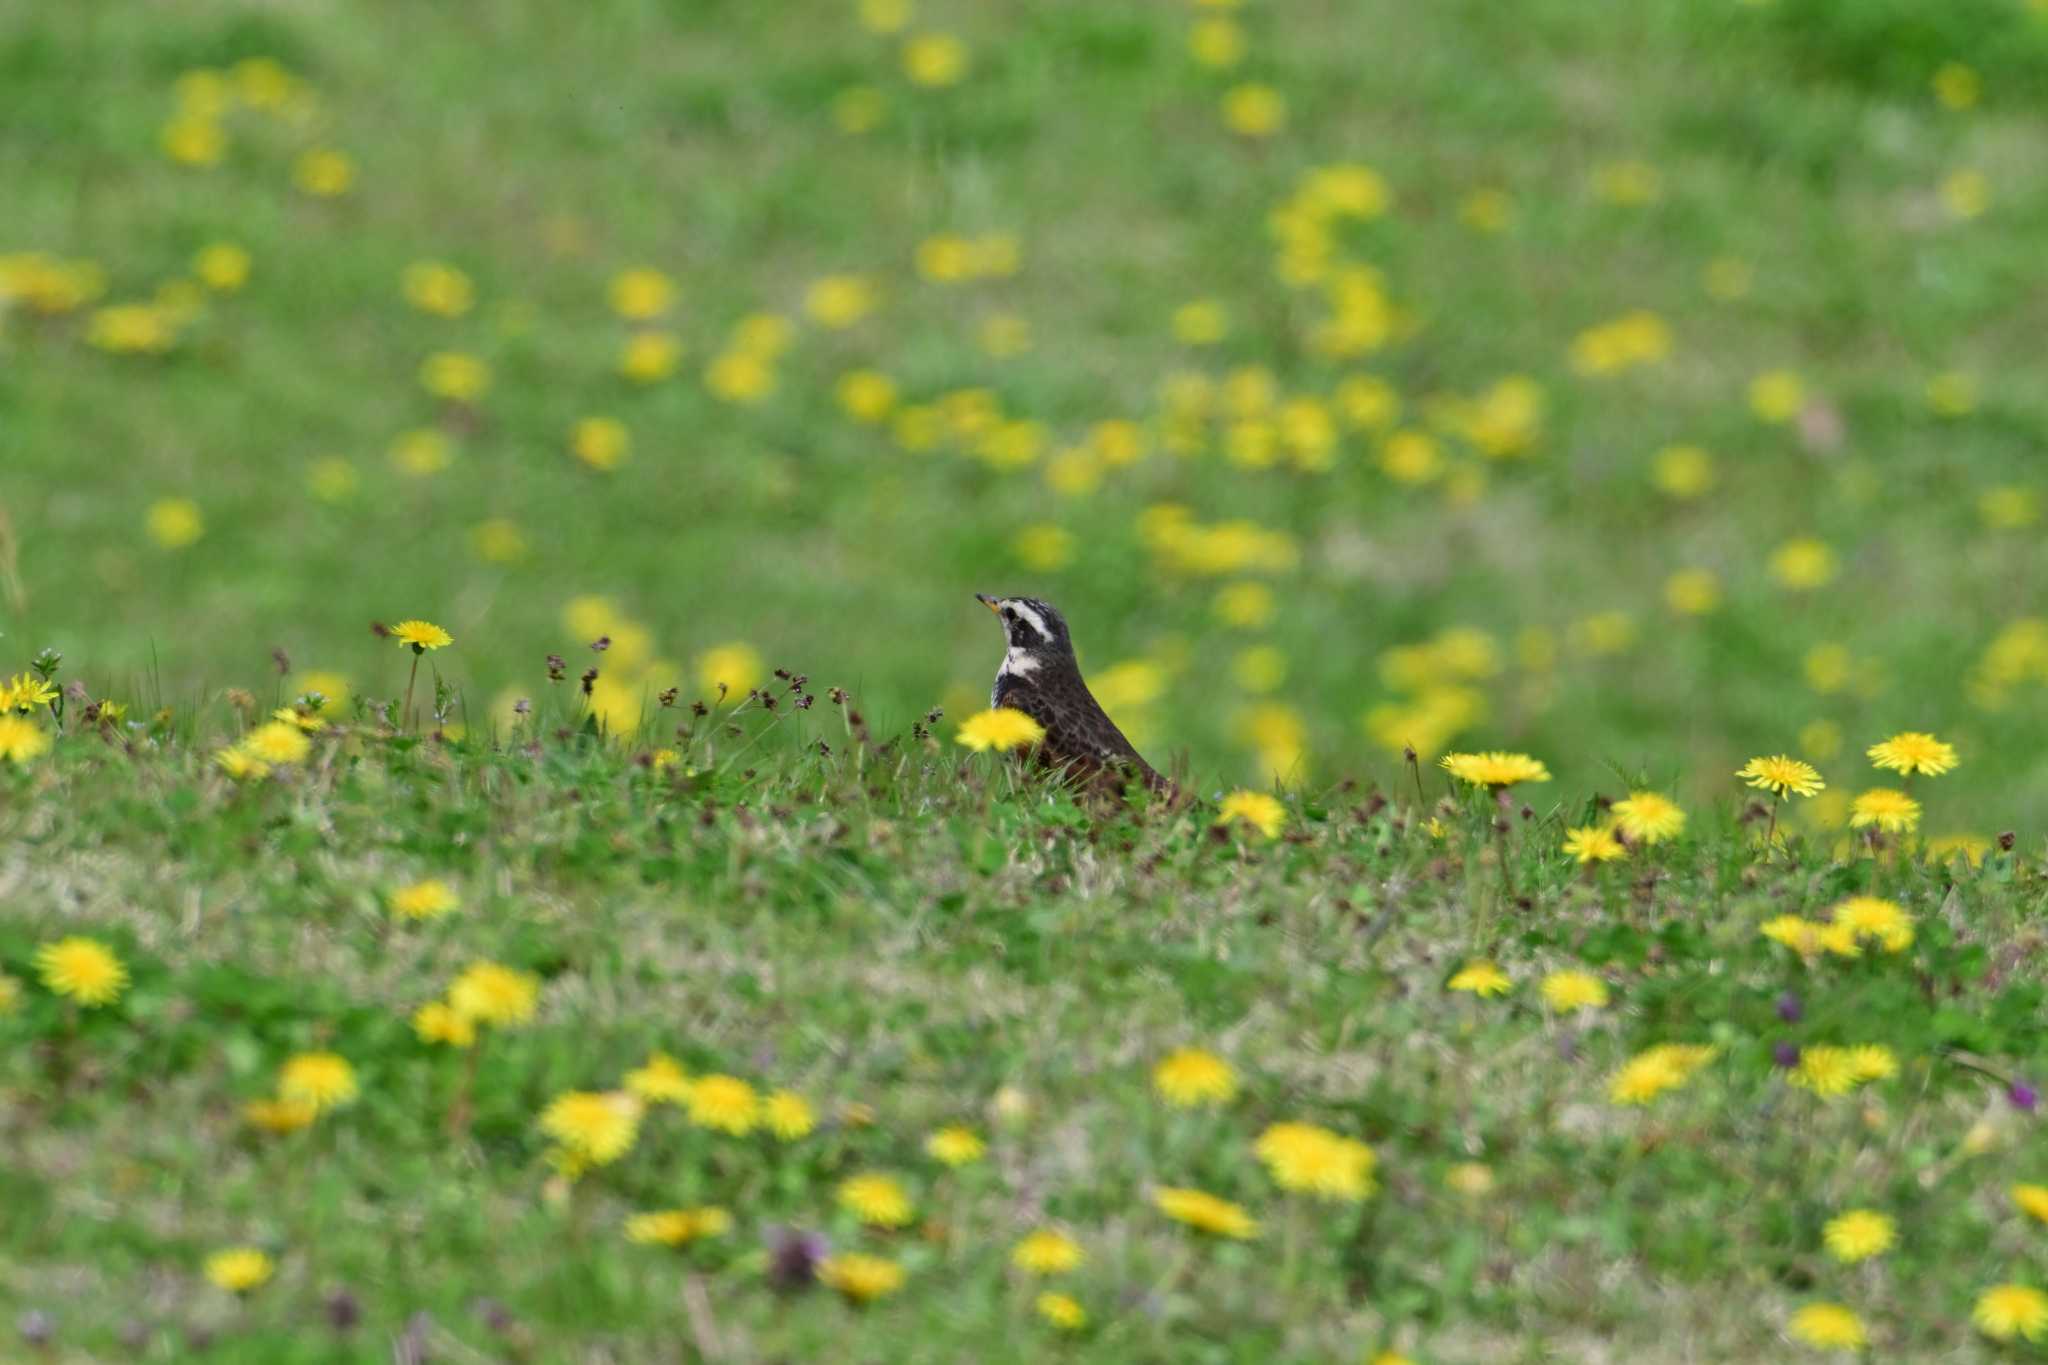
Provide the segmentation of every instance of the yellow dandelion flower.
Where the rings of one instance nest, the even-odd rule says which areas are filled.
[[[1830,1045],[1815,1045],[1802,1048],[1799,1062],[1787,1074],[1788,1083],[1824,1098],[1846,1094],[1862,1080],[1858,1066],[1849,1049]]]
[[[289,1058],[280,1069],[277,1086],[280,1098],[310,1104],[321,1112],[346,1106],[358,1099],[359,1087],[353,1067],[344,1057],[332,1052],[299,1053]]]
[[[418,377],[422,387],[430,395],[457,403],[470,403],[483,395],[490,387],[492,375],[489,365],[480,358],[470,354],[450,351],[431,354],[421,364]]]
[[[476,1037],[476,1020],[445,1002],[435,1001],[423,1005],[413,1014],[411,1022],[416,1035],[423,1043],[444,1045],[456,1048],[467,1048],[474,1044]]]
[[[733,1219],[728,1211],[715,1205],[643,1213],[627,1218],[623,1230],[628,1240],[637,1244],[679,1247],[704,1238],[723,1235],[730,1231]]]
[[[243,1117],[251,1126],[273,1134],[284,1134],[301,1130],[311,1125],[319,1114],[318,1106],[302,1100],[276,1099],[263,1099],[250,1102],[243,1107]]]
[[[227,776],[236,781],[260,780],[269,774],[269,765],[256,758],[240,746],[224,747],[213,754],[213,761]],[[0,732],[4,732],[7,721],[0,718]]]
[[[1777,916],[1759,926],[1759,934],[1805,956],[1814,956],[1824,949],[1823,934],[1827,926],[1796,916]]]
[[[0,758],[19,765],[24,765],[48,752],[54,743],[47,731],[32,721],[16,715],[0,715]]]
[[[1797,591],[1807,591],[1823,586],[1834,578],[1837,572],[1837,558],[1832,548],[1824,542],[1812,537],[1797,537],[1778,546],[1769,557],[1768,566],[1773,577],[1786,588]]]
[[[1495,964],[1489,961],[1480,960],[1468,963],[1450,977],[1445,986],[1446,990],[1468,992],[1483,998],[1504,995],[1512,989],[1512,980]]]
[[[452,645],[453,638],[447,631],[437,625],[419,619],[408,619],[390,628],[390,636],[400,645],[412,648],[416,654],[439,649]]]
[[[1809,764],[1785,755],[1753,758],[1734,774],[1753,788],[1770,791],[1780,797],[1792,795],[1810,798],[1826,786],[1818,772]]]
[[[1549,770],[1542,762],[1524,754],[1495,751],[1476,753],[1447,753],[1439,760],[1439,764],[1454,777],[1476,786],[1506,787],[1525,782],[1546,782],[1552,779]]]
[[[607,472],[618,468],[630,454],[632,442],[631,433],[621,421],[607,417],[586,417],[578,421],[571,430],[569,445],[574,457],[591,468]]]
[[[861,369],[842,374],[835,386],[835,398],[842,411],[854,421],[869,425],[881,422],[896,410],[899,394],[898,384],[889,376],[877,370]]]
[[[1275,135],[1285,127],[1288,115],[1286,100],[1278,89],[1270,85],[1253,82],[1235,86],[1225,94],[1222,106],[1222,116],[1226,127],[1243,137],[1263,138]]]
[[[1859,1083],[1893,1078],[1898,1074],[1899,1064],[1896,1055],[1889,1047],[1881,1044],[1864,1044],[1847,1048],[1848,1063]]]
[[[1039,1316],[1053,1326],[1065,1331],[1079,1331],[1087,1325],[1087,1314],[1081,1304],[1070,1295],[1056,1292],[1044,1292],[1035,1297],[1034,1308]]]
[[[270,1256],[259,1249],[248,1247],[236,1247],[215,1252],[208,1256],[204,1265],[205,1276],[212,1283],[227,1292],[241,1294],[254,1290],[269,1280],[274,1272],[274,1264]]]
[[[820,326],[835,330],[852,327],[873,313],[880,303],[880,291],[875,281],[865,275],[842,274],[823,277],[811,284],[805,293],[804,310]]]
[[[987,1147],[978,1135],[966,1127],[955,1125],[936,1130],[925,1141],[925,1151],[934,1159],[950,1167],[958,1167],[980,1160]]]
[[[1016,1243],[1012,1250],[1011,1261],[1016,1268],[1033,1274],[1048,1275],[1068,1272],[1080,1266],[1086,1259],[1085,1251],[1077,1241],[1058,1229],[1043,1228],[1034,1231]]]
[[[1905,792],[1894,789],[1870,789],[1855,797],[1851,806],[1850,825],[1855,828],[1874,827],[1886,833],[1908,832],[1918,827],[1921,814],[1921,805]]]
[[[1940,188],[1940,195],[1943,205],[1952,216],[1960,220],[1975,219],[1988,210],[1991,202],[1991,187],[1989,179],[1983,172],[1975,169],[1961,169],[1944,178]]]
[[[693,1125],[743,1137],[762,1121],[762,1106],[755,1089],[744,1080],[725,1074],[711,1074],[699,1078],[691,1083],[687,1100],[688,1118]]]
[[[847,1253],[829,1257],[820,1263],[818,1270],[819,1280],[852,1302],[863,1304],[897,1292],[905,1281],[905,1271],[901,1265],[887,1259],[859,1253]]]
[[[217,292],[227,293],[237,291],[246,283],[251,271],[251,257],[246,249],[234,243],[216,242],[203,247],[194,257],[193,270],[203,284]]]
[[[459,900],[453,888],[445,881],[438,879],[429,879],[395,888],[388,896],[388,905],[393,914],[410,919],[432,919],[458,908]]]
[[[1714,1056],[1715,1048],[1700,1045],[1660,1044],[1639,1052],[1610,1077],[1608,1090],[1610,1101],[1618,1105],[1645,1105],[1665,1092],[1683,1086],[1697,1070]]]
[[[1794,1313],[1788,1324],[1788,1332],[1796,1341],[1821,1350],[1859,1351],[1868,1343],[1868,1335],[1861,1319],[1847,1307],[1829,1302],[1815,1302],[1803,1306]]]
[[[1832,923],[1846,925],[1856,938],[1876,940],[1887,952],[1900,952],[1912,944],[1914,937],[1913,918],[1894,902],[1876,897],[1858,896],[1841,902],[1832,909]]]
[[[1823,1227],[1823,1240],[1828,1250],[1836,1259],[1846,1263],[1854,1263],[1884,1254],[1897,1243],[1896,1221],[1886,1214],[1867,1209],[1851,1209],[1828,1221]]]
[[[226,137],[220,125],[211,118],[187,116],[174,119],[164,125],[159,134],[160,146],[169,158],[182,165],[202,168],[218,165],[226,146]]]
[[[1241,1240],[1258,1237],[1259,1225],[1242,1206],[1194,1188],[1160,1187],[1153,1191],[1152,1200],[1155,1207],[1172,1219],[1211,1235]]]
[[[1760,374],[1751,381],[1748,391],[1749,404],[1754,414],[1763,421],[1775,424],[1788,423],[1802,411],[1806,402],[1804,383],[1795,372],[1780,369]]]
[[[1875,767],[1907,774],[1922,773],[1932,776],[1944,774],[1957,766],[1958,760],[1954,747],[1924,732],[1901,732],[1869,748],[1866,753]]]
[[[204,535],[204,520],[197,503],[187,498],[170,498],[157,501],[150,506],[145,516],[145,528],[151,540],[164,549],[176,550],[185,548],[199,540]]]
[[[2021,1183],[2011,1186],[2008,1193],[2014,1205],[2024,1213],[2038,1221],[2048,1224],[2048,1185],[2028,1183]]]
[[[1656,844],[1674,836],[1682,830],[1686,821],[1685,812],[1668,798],[1654,792],[1635,792],[1625,799],[1617,802],[1612,807],[1617,827],[1633,841],[1646,845]]]
[[[977,752],[993,749],[999,752],[1035,745],[1043,740],[1045,732],[1038,722],[1023,712],[1008,708],[997,708],[976,714],[964,721],[955,736],[957,742]]]
[[[612,278],[608,287],[608,300],[615,314],[629,321],[647,321],[665,314],[674,303],[676,293],[673,281],[662,271],[649,267],[633,267],[621,271]]]
[[[42,945],[37,951],[35,961],[39,978],[46,988],[87,1008],[97,1008],[113,1002],[126,988],[129,978],[127,969],[113,952],[97,940],[80,936],[73,936]]]
[[[1286,1122],[1269,1125],[1257,1140],[1253,1149],[1276,1183],[1288,1190],[1309,1193],[1324,1200],[1358,1202],[1374,1192],[1376,1156],[1370,1146],[1312,1124]]]
[[[816,1128],[816,1117],[811,1105],[800,1095],[790,1090],[779,1090],[770,1095],[762,1107],[763,1124],[774,1136],[785,1142],[797,1141],[811,1133]]]
[[[609,1164],[624,1155],[636,1142],[643,1109],[640,1099],[626,1092],[595,1092],[571,1091],[554,1098],[542,1113],[539,1124],[543,1132],[581,1160],[593,1166]]]
[[[626,378],[640,384],[651,384],[671,376],[678,368],[683,351],[681,340],[671,332],[654,330],[636,332],[626,340],[621,349],[618,362],[619,372]]]
[[[1610,997],[1607,985],[1601,978],[1583,970],[1568,969],[1551,973],[1544,978],[1540,986],[1542,996],[1551,1009],[1560,1013],[1608,1007]]]
[[[1627,849],[1615,836],[1611,826],[1586,826],[1568,830],[1562,850],[1581,864],[1618,860],[1626,857]]]
[[[501,1028],[521,1025],[533,1019],[541,984],[537,975],[485,960],[472,963],[459,974],[449,986],[447,997],[451,1007],[466,1018]]]
[[[1671,497],[1683,500],[1698,498],[1712,489],[1717,479],[1713,459],[1706,450],[1694,445],[1671,445],[1659,450],[1652,459],[1652,479],[1659,490]]]
[[[903,44],[901,56],[903,71],[913,83],[929,88],[942,88],[957,84],[966,76],[970,61],[968,46],[956,36],[946,33],[927,33],[913,36]]]
[[[299,726],[272,720],[253,730],[242,739],[242,747],[248,755],[267,765],[276,766],[292,765],[304,761],[311,751],[311,742]]]
[[[699,685],[708,692],[739,696],[757,685],[764,673],[764,664],[759,652],[743,642],[729,642],[705,650],[694,660],[694,669]]]
[[[652,1052],[645,1064],[628,1072],[624,1079],[626,1090],[649,1103],[685,1104],[690,1096],[692,1081],[676,1060],[663,1052]]]
[[[1221,804],[1216,824],[1224,826],[1235,820],[1249,825],[1269,840],[1278,836],[1286,823],[1286,809],[1282,802],[1270,794],[1248,790],[1238,790],[1228,795]]]
[[[1155,1091],[1171,1105],[1181,1108],[1193,1108],[1208,1105],[1222,1105],[1234,1097],[1238,1088],[1237,1074],[1229,1063],[1215,1054],[1202,1049],[1189,1047],[1175,1050],[1160,1061],[1153,1070],[1152,1079]]]
[[[896,1228],[908,1225],[914,1217],[914,1209],[909,1195],[900,1182],[885,1174],[869,1172],[850,1177],[839,1185],[836,1196],[839,1204],[868,1226]]]
[[[1484,1163],[1466,1162],[1454,1165],[1445,1174],[1444,1182],[1447,1188],[1468,1198],[1479,1199],[1491,1194],[1495,1186],[1495,1179],[1491,1168]]]
[[[406,302],[419,311],[446,318],[460,317],[470,311],[474,302],[474,287],[469,277],[461,270],[444,262],[427,260],[408,265],[401,274],[401,290]]]
[[[2030,1342],[2038,1342],[2048,1337],[2048,1295],[2030,1286],[2008,1283],[1995,1286],[1983,1292],[1973,1306],[1972,1321],[1986,1336],[2003,1341],[2023,1337]]]
[[[355,183],[356,169],[353,161],[343,153],[329,149],[315,149],[302,154],[294,164],[294,183],[302,192],[314,197],[331,198],[347,194]]]

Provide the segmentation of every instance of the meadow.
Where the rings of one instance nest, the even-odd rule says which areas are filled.
[[[2037,1129],[2048,618],[2038,599],[2048,25],[2042,0],[1694,0],[1395,3],[607,0],[599,5],[0,4],[0,1300],[24,1349],[57,1359],[1748,1360],[1835,1351],[1908,1361],[2033,1359],[2048,1339],[2048,1178]],[[970,744],[1002,644],[972,594],[1030,592],[1062,607],[1105,707],[1189,797],[1168,807],[1089,804]]]

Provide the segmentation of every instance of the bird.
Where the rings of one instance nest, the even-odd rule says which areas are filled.
[[[1046,734],[1037,751],[1040,765],[1061,770],[1069,779],[1105,792],[1118,791],[1133,778],[1152,791],[1173,797],[1175,785],[1146,762],[1091,694],[1080,672],[1065,618],[1051,604],[1030,597],[998,597],[976,592],[975,597],[1002,621],[1007,648],[993,684],[991,706],[1022,711],[1041,726]]]

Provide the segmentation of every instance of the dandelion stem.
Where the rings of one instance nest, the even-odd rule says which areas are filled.
[[[471,1119],[473,1091],[479,1073],[482,1042],[480,1035],[467,1050],[464,1071],[456,1097],[451,1104],[447,1120],[447,1130],[450,1137],[459,1139],[465,1135]]]
[[[1766,835],[1766,853],[1767,859],[1774,846],[1775,829],[1779,806],[1783,798],[1783,791],[1774,793]]]
[[[409,730],[412,726],[412,718],[414,691],[420,658],[423,651],[415,646],[401,722],[401,730]]]

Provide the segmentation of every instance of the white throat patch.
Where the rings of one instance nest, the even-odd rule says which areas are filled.
[[[1019,647],[1012,646],[1006,652],[998,674],[1005,676],[1022,677],[1028,676],[1040,667],[1040,661],[1027,651]]]

